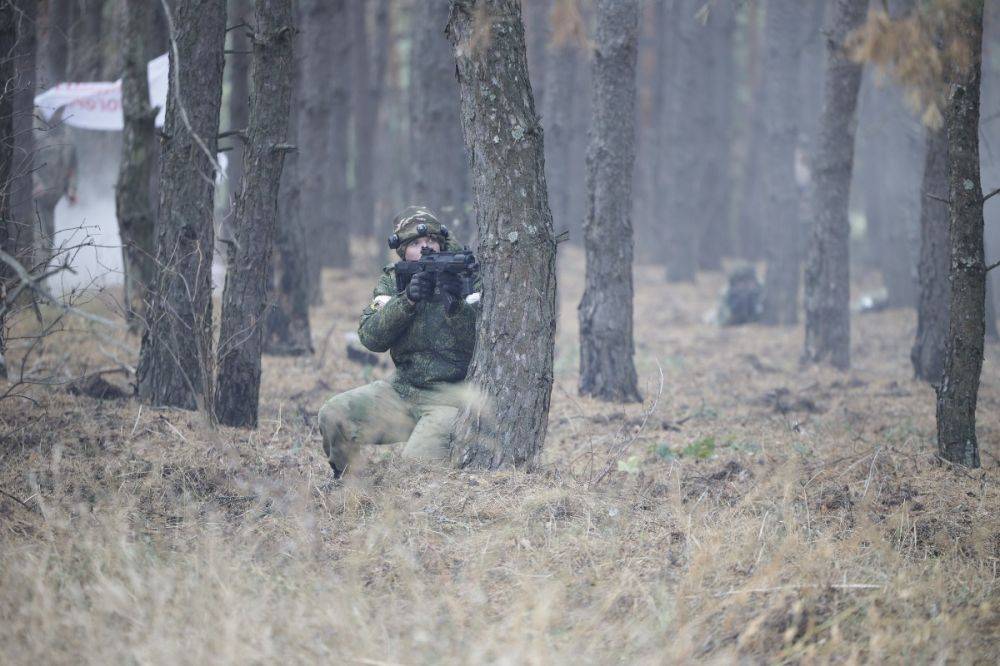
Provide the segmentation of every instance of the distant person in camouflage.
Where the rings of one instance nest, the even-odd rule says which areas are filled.
[[[60,109],[47,123],[37,111],[35,115],[34,137],[37,167],[32,175],[34,209],[38,217],[39,226],[36,230],[36,261],[40,263],[50,262],[54,251],[55,221],[55,208],[64,195],[72,206],[77,202],[77,152],[64,127]]]
[[[723,326],[735,326],[759,321],[763,312],[763,288],[756,275],[754,267],[750,266],[743,266],[731,272],[728,279],[728,284],[721,296],[717,316],[718,323]]]
[[[318,414],[324,450],[336,477],[342,476],[362,444],[388,444],[405,441],[402,457],[436,462],[449,459],[452,427],[465,398],[464,381],[473,352],[480,294],[476,292],[462,299],[458,277],[440,274],[436,278],[426,273],[416,273],[400,292],[397,288],[394,264],[385,266],[374,290],[372,300],[362,312],[358,334],[363,345],[374,352],[389,351],[397,370],[390,381],[377,381],[330,398]],[[417,261],[425,247],[435,252],[461,249],[429,208],[409,206],[395,218],[390,243],[402,260]],[[450,313],[434,296],[434,289],[452,296],[454,304]]]

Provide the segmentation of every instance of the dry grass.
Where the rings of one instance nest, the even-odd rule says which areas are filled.
[[[855,318],[854,370],[846,374],[797,366],[802,331],[752,327],[722,331],[700,322],[723,278],[704,274],[697,286],[662,288],[655,266],[637,270],[637,363],[650,405],[662,367],[665,390],[640,431],[645,407],[607,405],[576,397],[575,305],[579,297],[579,253],[564,261],[562,315],[548,447],[538,473],[475,474],[403,464],[392,449],[375,450],[345,485],[333,484],[319,448],[314,415],[328,394],[358,385],[372,375],[343,358],[342,334],[351,331],[373,280],[365,274],[326,276],[349,301],[318,308],[314,322],[318,354],[311,359],[266,359],[261,426],[256,432],[207,428],[196,413],[141,408],[133,401],[101,402],[50,389],[33,392],[38,405],[9,401],[1,405],[0,524],[0,641],[4,663],[145,663],[149,662],[522,663],[828,662],[995,663],[1000,646],[998,480],[1000,389],[996,344],[988,348],[980,406],[984,469],[971,472],[942,465],[933,457],[933,391],[911,379],[907,356],[915,321],[908,311]],[[54,361],[71,348],[73,373],[107,365],[99,344],[83,332],[50,341],[46,354]],[[597,486],[592,482],[625,443],[621,463]]]

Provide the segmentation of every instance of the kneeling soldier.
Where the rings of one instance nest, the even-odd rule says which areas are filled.
[[[467,295],[459,276],[448,272],[417,272],[407,281],[397,281],[395,264],[384,267],[369,304],[362,313],[358,332],[362,344],[373,352],[389,351],[397,370],[390,381],[377,381],[332,397],[322,407],[319,418],[324,450],[336,477],[341,477],[362,444],[388,444],[405,441],[402,457],[441,462],[449,457],[453,423],[463,403],[463,384],[474,348],[476,320],[479,312],[479,292]],[[418,261],[429,252],[456,251],[460,249],[433,213],[425,207],[410,206],[396,217],[389,242],[403,261]]]

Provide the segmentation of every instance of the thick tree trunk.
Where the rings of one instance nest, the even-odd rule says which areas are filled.
[[[596,37],[593,58],[593,121],[588,157],[588,177],[589,211],[585,224],[586,273],[584,294],[579,307],[580,339],[580,393],[608,401],[623,402],[641,402],[634,365],[632,268],[633,258],[631,209],[632,176],[635,158],[635,120],[636,70],[639,8],[637,0],[598,0]]]
[[[413,40],[415,51],[421,55],[412,62],[411,107],[411,155],[413,190],[417,204],[427,205],[452,224],[465,216],[465,205],[469,197],[468,168],[462,135],[458,89],[455,77],[455,59],[444,32],[449,13],[450,0],[425,0],[413,8]]]
[[[928,129],[921,195],[921,239],[918,269],[920,285],[917,312],[918,317],[916,338],[911,349],[911,360],[916,377],[935,385],[941,381],[949,323],[950,284],[948,275],[950,260],[949,207],[945,201],[949,188],[948,145],[946,131]]]
[[[351,108],[353,117],[354,143],[354,186],[351,199],[352,225],[355,232],[366,238],[371,238],[375,232],[373,178],[375,147],[375,130],[377,119],[377,79],[373,77],[372,54],[369,46],[367,16],[370,0],[353,0],[349,4],[350,24],[354,42],[351,52]]]
[[[34,99],[36,92],[36,61],[38,2],[34,0],[15,0],[17,43],[15,53],[14,133],[14,167],[10,198],[10,220],[14,227],[13,245],[17,257],[26,265],[30,265],[35,243],[33,193],[33,176],[35,152],[33,124],[34,116]]]
[[[156,153],[154,120],[158,110],[151,107],[149,101],[146,48],[151,28],[151,5],[140,2],[127,2],[124,7],[125,17],[123,49],[122,102],[124,125],[122,140],[122,153],[116,190],[116,209],[122,246],[125,301],[129,321],[135,321],[143,316],[148,298],[147,290],[153,286],[155,275],[155,221],[152,196],[152,168]]]
[[[285,158],[278,195],[278,214],[268,287],[268,304],[265,315],[264,351],[268,354],[296,356],[313,353],[309,315],[309,294],[306,273],[301,268],[306,262],[307,243],[299,212],[298,150],[288,152]],[[288,144],[298,145],[298,114],[289,113]],[[300,72],[296,66],[292,107],[296,108],[302,85]]]
[[[12,3],[3,3],[0,7],[0,248],[9,255],[13,255],[11,225],[9,184],[14,172],[14,149],[15,145],[14,122],[14,81],[16,77],[16,44],[17,40],[16,11]],[[7,378],[6,349],[6,327],[4,319],[7,304],[6,296],[13,270],[5,262],[0,262],[0,291],[5,296],[0,303],[0,378]]]
[[[839,0],[831,14],[827,37],[827,53],[824,98],[818,149],[814,162],[814,220],[805,277],[805,302],[806,318],[804,360],[811,362],[828,362],[836,368],[845,369],[850,366],[850,312],[849,227],[848,212],[854,155],[857,103],[862,66],[851,61],[843,49],[844,38],[864,20],[868,0]]]
[[[950,278],[951,284],[949,330],[942,380],[937,390],[938,450],[944,460],[974,468],[981,466],[976,431],[976,412],[979,384],[983,361],[985,324],[985,278],[983,196],[980,177],[979,134],[983,0],[968,2],[968,11],[959,29],[971,52],[972,62],[966,71],[957,73],[952,85],[945,120],[949,151],[949,198],[951,202],[950,229],[951,253]]]
[[[235,211],[235,245],[231,246],[222,303],[222,315],[219,340],[218,375],[215,409],[220,423],[233,426],[257,427],[262,345],[268,275],[277,216],[278,194],[285,154],[292,146],[286,143],[293,72],[293,37],[295,30],[291,0],[254,0],[254,22],[252,36],[251,92],[248,137],[244,153],[243,177]]]
[[[467,409],[456,425],[454,457],[459,465],[489,468],[532,466],[544,442],[552,386],[555,321],[555,244],[545,182],[543,142],[529,82],[520,7],[517,0],[454,1],[446,30],[455,48],[465,140],[471,154],[476,214],[480,240],[477,253],[482,264],[482,297],[475,352],[469,375],[492,405],[492,418],[485,418],[478,407]]]
[[[169,49],[171,70],[164,131],[156,241],[157,280],[153,288],[137,373],[138,394],[145,402],[156,405],[169,405],[192,409],[202,404],[211,416],[212,380],[212,324],[211,273],[214,237],[213,225],[215,161],[222,87],[224,38],[226,25],[225,0],[176,0],[171,7],[170,29],[177,47]]]
[[[801,0],[767,0],[765,11],[763,90],[765,109],[764,182],[767,274],[766,272],[763,323],[775,325],[792,325],[798,322],[798,299],[800,264],[800,239],[799,196],[794,173],[795,150],[798,137],[798,113],[799,77],[798,57],[803,11]],[[838,0],[838,2],[857,2],[857,0]]]

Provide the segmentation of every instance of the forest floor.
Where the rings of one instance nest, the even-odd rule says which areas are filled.
[[[916,319],[910,310],[854,316],[851,372],[799,367],[802,328],[718,328],[704,321],[725,278],[721,273],[704,273],[695,285],[666,286],[657,266],[636,269],[636,362],[646,402],[624,407],[577,397],[577,304],[582,288],[582,253],[570,247],[561,263],[561,308],[549,435],[537,472],[472,473],[402,462],[395,447],[372,448],[344,484],[333,482],[320,448],[315,415],[326,398],[390,371],[354,364],[344,347],[375,281],[375,270],[325,274],[326,304],[313,310],[314,357],[265,359],[259,429],[210,428],[198,413],[142,407],[133,399],[97,400],[52,387],[23,387],[35,402],[19,399],[0,401],[0,650],[4,663],[558,663],[793,662],[994,663],[1000,650],[1000,345],[988,345],[978,408],[983,469],[965,471],[935,458],[933,390],[912,378],[908,357]],[[95,325],[79,323],[38,346],[31,370],[73,376],[136,360],[138,339],[121,330],[94,335]]]

